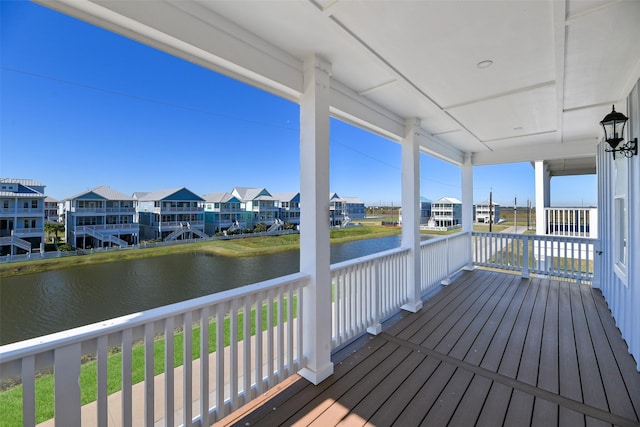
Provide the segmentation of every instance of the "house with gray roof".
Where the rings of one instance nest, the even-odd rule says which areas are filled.
[[[227,192],[219,192],[217,193],[210,193],[203,196],[205,200],[204,207],[205,232],[209,235],[224,231],[234,231],[246,229],[246,223],[240,201],[237,197]]]
[[[273,196],[278,202],[279,210],[279,217],[283,222],[298,225],[300,224],[300,192],[284,192],[282,193],[274,193]]]
[[[62,203],[61,213],[65,226],[65,232],[68,243],[80,248],[112,246],[116,245],[122,247],[138,243],[139,235],[139,226],[135,219],[135,206],[133,198],[107,186],[100,186],[67,198]]]
[[[340,196],[336,193],[332,193],[328,196],[330,200],[329,215],[330,226],[343,227],[349,224],[351,220],[358,219],[364,219],[366,215],[365,204],[359,197],[352,197]]]
[[[31,252],[32,248],[41,248],[44,241],[44,223],[45,219],[44,208],[45,197],[44,192],[45,185],[31,179],[0,178],[0,250],[2,255],[26,252]]]
[[[456,198],[450,197],[443,197],[432,203],[432,216],[428,223],[430,227],[443,228],[450,228],[460,226],[462,222],[462,202]]]
[[[182,187],[155,191],[141,195],[137,200],[137,214],[139,219],[141,238],[146,239],[161,239],[166,241],[209,237],[205,233],[204,208],[204,199],[186,188]]]
[[[241,207],[244,211],[244,217],[248,228],[252,228],[257,224],[262,222],[269,226],[274,224],[279,214],[278,200],[271,195],[265,188],[234,187],[231,194],[239,199],[241,203]]]

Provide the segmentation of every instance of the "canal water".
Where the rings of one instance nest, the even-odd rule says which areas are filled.
[[[85,266],[48,272],[3,278],[0,283],[0,345],[11,343],[189,299],[293,273],[299,271],[299,251],[292,251],[269,255],[241,258],[231,258],[197,252]],[[394,248],[400,246],[400,235],[350,242],[331,246],[331,264]]]

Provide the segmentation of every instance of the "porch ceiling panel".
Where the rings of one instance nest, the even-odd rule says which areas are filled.
[[[548,50],[552,42],[551,8],[547,2],[533,1],[523,2],[485,1],[434,1],[400,2],[383,1],[379,2],[348,2],[333,15],[376,54],[390,64],[443,108],[534,85],[554,79],[553,50]],[[475,65],[482,60],[493,60],[494,66],[481,70]]]
[[[565,109],[615,102],[625,98],[639,77],[640,27],[640,1],[584,2],[594,7],[588,9],[581,2],[574,0],[569,3],[574,14],[567,17],[566,31],[567,35],[565,65]],[[610,111],[612,106],[606,105],[602,111]],[[617,110],[625,110],[625,105],[618,105]],[[573,6],[575,2],[584,7]]]
[[[468,129],[490,147],[492,141],[551,132],[556,132],[556,114],[555,105],[556,89],[553,83],[548,84],[506,95],[464,105],[448,109],[449,112],[461,122],[466,124]],[[501,123],[501,126],[496,126],[495,123]],[[556,136],[556,140],[560,139]]]
[[[439,152],[455,164],[464,152],[477,154],[484,164],[515,161],[525,152],[536,154],[536,160],[555,159],[570,152],[562,145],[583,141],[588,145],[578,152],[594,161],[595,144],[603,135],[599,123],[615,102],[617,110],[627,114],[623,100],[640,76],[640,0],[531,0],[509,1],[481,0],[422,1],[268,0],[182,0],[178,1],[86,0],[34,0],[41,3],[294,101],[299,99],[303,84],[302,64],[309,55],[317,55],[331,63],[332,93],[332,110],[336,116],[397,141],[404,136],[404,122],[412,117],[420,120],[427,152],[433,145],[447,148]],[[494,62],[487,69],[476,66],[487,59]]]

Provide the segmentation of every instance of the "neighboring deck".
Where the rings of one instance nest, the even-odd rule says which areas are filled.
[[[300,377],[293,379],[278,395],[274,390],[222,420],[220,424],[255,425],[370,425],[489,426],[504,425],[521,426],[640,425],[640,375],[600,292],[588,286],[536,278],[526,280],[514,275],[478,270],[460,274],[452,283],[426,302],[422,310],[415,314],[403,313],[385,324],[379,336],[364,336],[334,355],[335,373],[316,387]]]

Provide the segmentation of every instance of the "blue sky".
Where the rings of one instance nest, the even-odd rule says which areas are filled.
[[[185,186],[198,194],[229,191],[235,186],[265,187],[271,192],[299,191],[299,111],[297,105],[135,42],[29,2],[2,0],[0,4],[1,23],[0,116],[0,176],[35,179],[45,184],[47,194],[62,199],[100,185],[106,185],[126,194]],[[400,145],[336,120],[331,121],[331,190],[343,196],[358,196],[368,204],[400,204]],[[474,202],[488,200],[491,189],[495,202],[512,206],[515,195],[520,206],[535,198],[533,167],[527,163],[474,167]],[[421,195],[433,200],[446,196],[461,198],[460,168],[423,154],[421,158]],[[553,205],[587,206],[596,204],[596,176],[552,178],[551,195]]]

